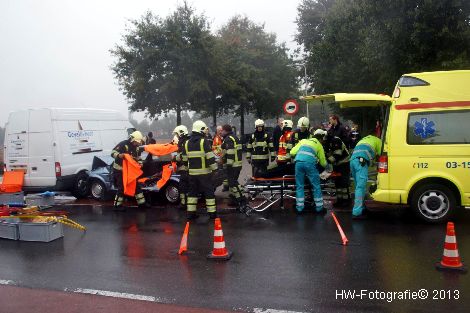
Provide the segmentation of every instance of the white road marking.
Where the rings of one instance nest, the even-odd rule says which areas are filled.
[[[305,313],[303,312],[294,311],[282,310],[270,309],[254,308],[253,311],[253,313]]]
[[[14,281],[10,280],[0,280],[0,285],[16,285],[16,283]]]
[[[118,298],[137,300],[153,302],[157,302],[164,303],[161,299],[151,296],[142,295],[126,293],[117,292],[101,290],[76,288],[78,289],[71,290],[75,293],[78,293],[96,295]]]

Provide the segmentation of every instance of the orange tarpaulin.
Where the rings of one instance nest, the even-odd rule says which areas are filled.
[[[132,158],[132,156],[128,154],[124,154],[124,157],[122,165],[123,168],[122,173],[123,178],[124,194],[128,196],[134,196],[135,194],[136,186],[138,177],[143,174],[140,164]]]
[[[10,192],[10,193],[23,191],[22,190],[22,189],[24,181],[24,172],[22,171],[6,171],[8,172],[4,172],[3,181],[1,185],[0,186],[0,192]]]
[[[178,146],[173,144],[150,144],[144,146],[144,150],[153,155],[158,156],[169,154],[178,150]]]
[[[176,171],[176,166],[175,162],[172,162],[172,164],[168,164],[163,166],[162,175],[161,179],[157,182],[157,189],[160,190],[166,183],[170,178],[172,174],[172,173]]]

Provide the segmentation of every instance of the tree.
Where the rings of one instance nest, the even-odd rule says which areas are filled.
[[[235,16],[219,30],[218,37],[223,44],[222,53],[224,57],[222,82],[223,89],[219,100],[224,104],[223,106],[240,117],[240,126],[241,134],[244,135],[244,115],[249,112],[253,112],[260,118],[270,117],[278,114],[281,104],[288,98],[297,94],[297,70],[291,66],[293,62],[291,57],[287,54],[287,49],[284,44],[277,44],[275,35],[265,32],[264,26],[255,24],[246,17]]]
[[[303,45],[306,58],[311,69],[309,75],[317,93],[348,92],[370,92],[391,94],[398,78],[405,73],[424,71],[462,69],[470,68],[470,2],[463,0],[386,0],[382,1],[366,0],[303,0],[298,9],[297,23],[298,27],[297,42]],[[378,113],[366,114],[360,110],[341,110],[342,115],[357,121]]]
[[[146,111],[151,118],[173,110],[176,111],[177,123],[181,124],[181,111],[191,109],[196,109],[203,103],[212,98],[212,92],[209,85],[209,71],[211,67],[211,50],[215,43],[208,23],[204,15],[196,15],[193,9],[185,2],[172,14],[163,20],[149,12],[139,20],[132,21],[133,26],[123,37],[124,45],[118,45],[111,52],[117,59],[112,69],[124,94],[129,99],[131,111]]]

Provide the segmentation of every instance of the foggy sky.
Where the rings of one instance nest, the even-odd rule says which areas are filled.
[[[148,9],[163,18],[174,10],[183,1],[167,0],[100,1],[80,0],[0,0],[0,125],[4,126],[10,111],[34,107],[82,107],[116,109],[127,115],[127,101],[119,90],[110,68],[114,60],[108,51],[116,44],[120,44],[121,37],[129,23],[129,19],[139,19]],[[276,33],[279,42],[285,42],[289,48],[293,49],[297,46],[293,41],[296,30],[295,21],[299,0],[270,1],[266,0],[194,0],[188,2],[195,8],[198,14],[204,13],[212,23],[212,30],[216,30],[236,14],[244,14],[257,23],[265,23],[265,31]]]

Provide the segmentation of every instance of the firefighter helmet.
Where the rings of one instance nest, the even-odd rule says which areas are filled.
[[[205,135],[205,130],[207,129],[207,125],[201,120],[198,120],[194,122],[192,128],[192,132],[196,132]]]
[[[174,129],[173,134],[175,134],[179,137],[183,136],[188,135],[188,131],[187,127],[183,125],[180,125],[178,126]]]
[[[141,132],[139,131],[134,131],[129,135],[129,139],[132,143],[133,142],[143,143],[143,136]]]
[[[287,128],[291,128],[291,130],[293,126],[293,122],[290,120],[284,120],[282,123],[282,129]]]
[[[255,128],[260,127],[264,127],[264,121],[260,119],[257,119],[255,122]]]
[[[309,121],[307,117],[301,117],[298,121],[298,125],[297,123],[298,128],[308,128],[310,124]]]

